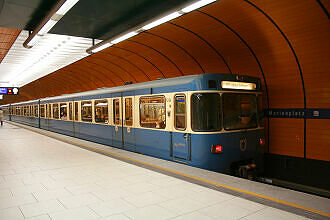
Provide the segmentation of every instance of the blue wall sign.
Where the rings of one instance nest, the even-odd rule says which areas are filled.
[[[20,88],[14,87],[0,87],[0,95],[18,95],[19,89]]]

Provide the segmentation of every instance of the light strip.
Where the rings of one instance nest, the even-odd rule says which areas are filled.
[[[42,35],[43,35],[49,32],[62,17],[80,0],[59,0],[50,13],[41,21],[37,27],[32,33],[25,41],[23,44],[24,47],[29,48],[33,47],[38,41]]]
[[[95,45],[87,49],[86,52],[90,54],[95,53],[113,45],[123,41],[136,35],[137,35],[142,32],[153,28],[183,15],[197,9],[216,1],[218,0],[200,0],[169,14],[161,18],[151,22],[150,23],[143,26],[142,25],[138,26],[135,28],[130,32],[122,36],[113,39],[109,39]],[[109,46],[104,47],[104,45],[108,45]],[[111,42],[110,46],[109,44],[110,41]],[[106,42],[108,42],[108,43],[104,44]]]
[[[132,31],[134,32],[129,32],[129,33],[122,36],[110,42],[113,44],[116,44],[127,39],[132,37],[138,34],[138,32]]]
[[[95,105],[97,106],[108,106],[108,103],[99,103],[97,104]]]
[[[43,35],[47,33],[48,33],[48,31],[58,22],[56,21],[51,19],[49,20],[48,20],[46,24],[39,30],[38,35]]]
[[[80,0],[66,0],[64,4],[57,10],[56,14],[57,14],[64,16],[76,3]]]
[[[190,5],[186,7],[181,10],[182,12],[187,13],[202,7],[206,5],[216,1],[217,0],[201,0],[197,2]]]
[[[105,49],[113,45],[114,44],[109,43],[105,43],[107,44],[104,44],[92,50],[93,53],[95,53]]]
[[[178,17],[182,15],[178,12],[173,12],[175,13],[172,13],[166,16],[148,24],[142,27],[143,30],[148,30],[159,25],[171,20]]]
[[[30,42],[29,41],[27,45],[30,49],[31,48],[39,41],[41,37],[38,35],[37,35],[33,38],[32,38]]]

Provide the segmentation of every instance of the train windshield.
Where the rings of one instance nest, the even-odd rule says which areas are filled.
[[[223,95],[223,103],[224,125],[224,130],[235,130],[240,129],[257,128],[257,116],[258,112],[257,103],[257,99],[256,95],[252,94],[242,94],[234,93],[236,94],[227,93]]]
[[[219,93],[196,93],[191,96],[192,106],[192,130],[197,131],[217,131],[221,130],[221,99]]]

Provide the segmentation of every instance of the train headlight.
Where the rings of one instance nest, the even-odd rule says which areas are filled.
[[[211,148],[211,152],[215,154],[218,154],[223,152],[223,148],[222,145],[212,145]]]

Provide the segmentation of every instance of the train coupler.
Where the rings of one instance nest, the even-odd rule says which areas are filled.
[[[255,180],[256,178],[256,164],[249,164],[247,165],[243,165],[239,167],[238,172],[239,176],[243,178],[245,178],[251,180]]]

